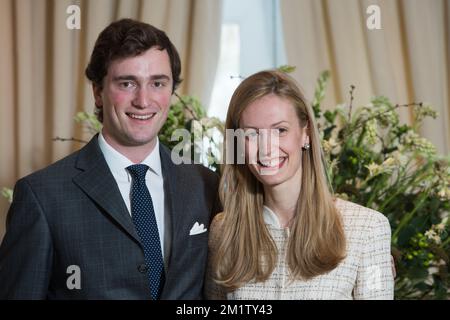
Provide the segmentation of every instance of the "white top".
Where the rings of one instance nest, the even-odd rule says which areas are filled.
[[[152,198],[160,239],[162,252],[164,253],[164,258],[167,263],[168,257],[170,245],[170,238],[168,230],[168,226],[166,205],[165,200],[163,178],[161,166],[161,160],[159,150],[159,141],[158,138],[153,151],[140,163],[149,166],[146,176],[146,184]],[[131,208],[130,195],[132,178],[126,167],[135,164],[107,143],[101,132],[98,137],[99,146],[102,152],[116,182],[129,213],[131,216]]]
[[[288,240],[290,235],[289,228],[281,228],[278,218],[274,212],[265,206],[263,212],[266,225],[277,246],[279,252],[277,265],[268,280],[264,282],[250,282],[233,292],[227,293],[212,280],[212,272],[210,263],[208,267],[205,288],[206,299],[258,299],[271,300],[334,299],[393,299],[394,283],[391,265],[391,231],[389,223],[386,217],[378,212],[350,202],[338,199],[335,204],[342,215],[347,244],[346,258],[333,270],[326,274],[318,276],[308,281],[289,281],[289,269],[285,258]],[[221,230],[221,214],[215,217],[210,228],[209,253],[212,260],[217,250],[218,235]]]

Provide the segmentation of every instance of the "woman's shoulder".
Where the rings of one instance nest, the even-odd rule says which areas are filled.
[[[389,227],[389,222],[385,215],[373,209],[342,199],[336,198],[335,203],[336,207],[341,214],[343,219],[344,227],[365,227],[372,228],[378,226],[382,226]]]
[[[210,245],[215,243],[216,241],[217,243],[218,236],[220,233],[222,228],[223,220],[223,212],[219,212],[221,213],[216,214],[213,219],[210,225],[209,236],[209,241]]]
[[[211,231],[214,227],[214,229],[220,228],[223,222],[224,214],[225,213],[221,212],[215,215],[211,223],[211,227],[210,225]]]

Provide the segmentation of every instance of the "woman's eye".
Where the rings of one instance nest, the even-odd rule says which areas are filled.
[[[281,135],[287,132],[287,129],[285,128],[277,128],[276,131],[277,134],[280,135]]]
[[[254,138],[258,136],[258,131],[251,129],[252,130],[248,130],[245,132],[245,136],[248,138]]]

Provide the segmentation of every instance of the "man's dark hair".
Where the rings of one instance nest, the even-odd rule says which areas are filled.
[[[112,23],[101,32],[96,42],[88,65],[85,71],[85,76],[101,89],[103,85],[103,80],[107,73],[108,67],[112,61],[121,58],[138,56],[154,46],[161,50],[166,50],[170,60],[173,82],[173,92],[182,80],[180,79],[181,65],[179,55],[175,47],[163,31],[149,24],[130,19],[122,19]],[[102,121],[102,115],[99,113],[99,120]]]

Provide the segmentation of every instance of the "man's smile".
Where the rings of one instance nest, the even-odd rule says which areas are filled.
[[[152,119],[157,113],[157,112],[146,113],[144,114],[140,114],[128,112],[125,114],[130,118],[137,120],[139,120],[144,121]]]

